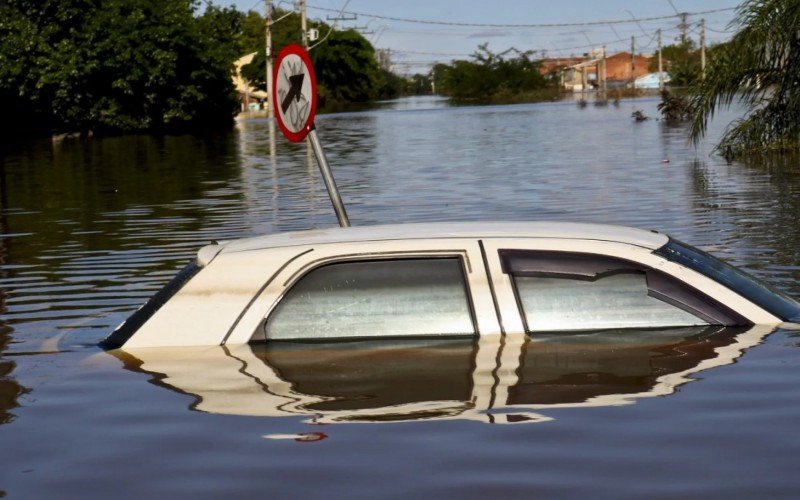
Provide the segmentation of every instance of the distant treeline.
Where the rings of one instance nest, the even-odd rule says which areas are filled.
[[[456,60],[448,64],[438,64],[434,66],[432,73],[437,92],[450,97],[459,102],[499,103],[540,100],[554,97],[557,93],[557,87],[547,78],[540,73],[538,61],[532,58],[534,53],[530,51],[523,52],[513,48],[497,54],[488,50],[488,44],[482,44],[470,60]]]

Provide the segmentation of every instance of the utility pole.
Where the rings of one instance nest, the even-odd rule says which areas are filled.
[[[658,62],[659,84],[659,90],[662,91],[664,90],[663,63],[662,60],[662,34],[661,29],[657,29],[658,41]]]
[[[681,44],[684,45],[686,44],[686,33],[688,26],[687,19],[688,13],[682,12],[680,14],[681,22],[679,27],[681,30]]]
[[[302,46],[307,50],[309,45],[308,42],[307,15],[306,8],[306,0],[299,0],[299,6],[301,18],[301,38]]]
[[[705,29],[705,20],[701,18],[700,23],[700,40],[701,62],[701,78],[705,79],[706,57],[706,50]]]
[[[675,11],[677,16],[680,17],[681,21],[678,26],[681,31],[681,44],[685,45],[687,39],[686,36],[686,32],[689,27],[687,20],[689,13],[685,12],[679,12],[671,0],[667,0]]]
[[[606,53],[606,46],[604,45],[602,49],[603,50],[602,67],[602,91],[605,96],[607,82],[607,76]]]
[[[631,35],[631,69],[630,82],[631,88],[635,88],[635,57],[636,59],[635,52],[635,37]]]
[[[272,58],[271,21],[272,1],[270,0],[265,0],[266,12],[265,48],[266,62],[267,102],[268,118],[274,118],[274,110],[272,105],[273,93],[273,62]]]

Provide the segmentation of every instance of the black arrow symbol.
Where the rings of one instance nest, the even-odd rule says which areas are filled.
[[[293,98],[299,102],[301,95],[301,90],[305,75],[301,72],[300,74],[289,76],[290,88],[283,100],[281,104],[282,111],[285,115],[289,107]]]

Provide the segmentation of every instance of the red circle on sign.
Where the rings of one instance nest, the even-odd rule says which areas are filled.
[[[301,46],[294,44],[285,46],[278,54],[273,72],[273,96],[270,97],[278,124],[285,137],[292,142],[301,142],[313,128],[317,105],[317,83],[312,63],[307,51]],[[292,99],[300,103],[300,96],[308,101],[308,114],[299,126],[290,127],[285,123],[287,108],[282,107],[286,102],[290,107]],[[288,92],[280,96],[278,90],[280,84],[283,90],[292,76],[297,76],[301,74],[307,76],[310,84],[310,92],[306,95],[296,95],[298,91],[293,82]],[[290,56],[298,56],[303,67],[302,73],[292,74],[286,72],[290,69],[285,67],[284,60]]]

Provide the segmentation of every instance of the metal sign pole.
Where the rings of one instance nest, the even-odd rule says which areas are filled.
[[[325,154],[318,137],[315,126],[312,125],[311,129],[307,136],[311,145],[333,206],[338,220],[341,227],[350,227],[350,223],[345,208],[334,179]]]
[[[305,48],[295,45],[288,45],[282,49],[277,58],[277,68],[273,76],[275,83],[272,98],[278,125],[286,138],[292,142],[300,142],[307,138],[307,144],[312,149],[315,156],[339,223],[341,227],[350,227],[350,222],[323,149],[319,140],[314,123],[318,99],[316,78],[311,60]],[[305,2],[301,0],[301,10],[305,10]],[[305,42],[305,25],[303,26]]]

